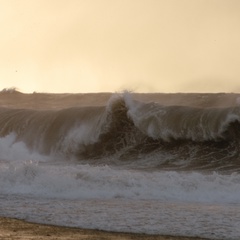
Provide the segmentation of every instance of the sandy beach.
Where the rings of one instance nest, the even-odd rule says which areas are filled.
[[[74,228],[45,225],[33,223],[26,222],[22,220],[0,217],[0,240],[6,240],[35,239],[33,240],[47,239],[54,240],[52,239],[76,240],[74,239],[85,240],[106,240],[110,239],[119,240],[132,240],[136,239],[145,240],[204,240],[200,238],[180,237],[170,236],[148,235],[142,234],[122,233],[108,232],[96,230],[90,230]]]

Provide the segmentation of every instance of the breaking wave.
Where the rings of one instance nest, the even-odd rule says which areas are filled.
[[[6,138],[10,135],[14,135],[14,142],[22,142],[30,152],[35,152],[47,156],[60,156],[65,159],[73,158],[83,162],[117,164],[133,165],[145,168],[174,169],[190,170],[194,169],[205,170],[223,170],[240,171],[239,150],[240,118],[240,111],[239,106],[221,107],[202,107],[179,105],[168,105],[155,102],[146,102],[134,99],[130,93],[113,94],[106,104],[87,106],[68,107],[60,109],[36,110],[24,108],[0,107],[0,134],[2,138]]]

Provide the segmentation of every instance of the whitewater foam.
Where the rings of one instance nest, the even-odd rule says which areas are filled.
[[[95,228],[113,231],[123,231],[207,237],[211,239],[240,239],[239,205],[240,201],[239,122],[240,114],[238,100],[240,94],[138,94],[130,93],[114,94],[111,99],[109,94],[23,94],[14,90],[0,92],[0,113],[0,211],[2,216],[19,217],[30,221],[87,228]]]
[[[28,194],[32,196],[41,197],[73,199],[109,199],[113,198],[136,199],[150,199],[166,201],[197,202],[240,203],[240,178],[239,174],[223,175],[215,173],[209,175],[193,172],[191,173],[170,171],[166,172],[148,172],[142,171],[112,168],[107,166],[76,165],[76,163],[68,165],[62,163],[51,164],[29,161],[20,162],[7,164],[6,162],[0,164],[0,184],[1,194]]]

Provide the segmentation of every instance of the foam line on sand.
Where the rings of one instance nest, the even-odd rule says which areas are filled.
[[[96,230],[91,230],[75,228],[56,226],[39,224],[35,223],[31,223],[21,220],[14,219],[10,218],[0,217],[0,240],[18,240],[22,239],[27,240],[33,239],[34,240],[46,239],[51,240],[56,239],[73,240],[77,239],[82,240],[127,240],[133,240],[137,239],[142,240],[204,240],[201,238],[195,238],[185,237],[171,236],[149,235],[144,234],[124,233],[109,232]]]

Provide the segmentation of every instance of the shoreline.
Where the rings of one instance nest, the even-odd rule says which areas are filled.
[[[152,235],[137,233],[110,232],[98,230],[85,229],[59,226],[41,224],[29,222],[13,218],[0,217],[0,239],[9,240],[33,239],[34,240],[47,239],[51,240],[55,239],[74,240],[111,240],[111,239],[116,240],[164,240],[207,240],[203,238],[191,237],[170,236],[158,235]]]

